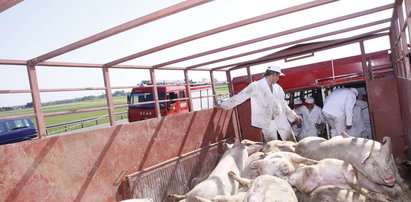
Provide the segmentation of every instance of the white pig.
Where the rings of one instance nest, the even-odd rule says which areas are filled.
[[[185,195],[182,196],[170,194],[168,199],[175,200],[180,200],[186,198],[186,202],[199,201],[196,197],[212,200],[216,195],[234,195],[238,190],[238,183],[232,179],[228,177],[227,173],[231,171],[239,175],[243,170],[247,159],[249,155],[260,150],[262,146],[255,145],[247,147],[242,144],[237,144],[225,152],[219,162],[211,173],[208,178],[197,185],[190,191]]]
[[[376,141],[360,138],[351,137],[341,138],[332,138],[329,140],[317,137],[307,137],[296,144],[296,153],[308,158],[319,160],[327,158],[335,158],[343,160],[353,165],[357,170],[363,174],[373,182],[385,186],[382,186],[391,196],[397,199],[402,198],[408,198],[407,193],[410,190],[398,173],[391,151],[391,140],[388,136],[383,138],[383,144]],[[398,186],[401,188],[400,193],[398,193]],[[393,189],[388,188],[393,186]]]
[[[328,185],[324,185],[326,186],[321,186],[315,189],[315,190],[308,194],[306,194],[299,192],[296,193],[299,202],[320,202],[318,201],[325,202],[369,202],[374,201],[368,199],[363,195],[353,190],[349,189],[344,189],[336,186]]]
[[[308,159],[297,154],[290,152],[274,152],[272,153],[268,153],[266,157],[261,160],[257,160],[251,163],[250,167],[257,169],[259,174],[270,174],[279,177],[285,176],[294,172],[298,168],[305,165],[312,165],[317,163],[319,161]]]
[[[282,179],[271,175],[261,175],[257,177],[257,178],[253,180],[245,178],[241,178],[234,173],[230,171],[229,175],[234,179],[244,186],[249,187],[249,189],[244,200],[244,202],[280,201],[285,202],[298,202],[298,201],[293,189],[289,183]]]
[[[258,169],[263,172],[259,174],[277,175],[283,178],[300,191],[304,193],[308,193],[320,186],[327,185],[333,185],[345,189],[353,189],[364,195],[368,198],[381,201],[384,201],[388,198],[383,195],[371,192],[361,186],[357,177],[357,171],[352,166],[352,165],[341,160],[335,159],[324,159],[315,164],[306,166],[302,166],[294,170],[288,164],[288,169],[292,171],[285,175],[283,174],[282,167],[268,162],[273,162],[272,159],[263,159],[262,161],[268,161],[264,163],[253,163],[253,165],[260,166]],[[369,185],[369,183],[364,183],[361,185]],[[282,159],[280,158],[276,160]]]

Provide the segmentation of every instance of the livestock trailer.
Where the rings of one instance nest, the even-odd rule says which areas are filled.
[[[116,123],[115,108],[132,106],[131,104],[115,105],[113,101],[112,90],[138,87],[112,85],[113,71],[120,69],[143,70],[150,78],[153,95],[159,94],[156,79],[161,71],[179,71],[184,78],[189,109],[193,109],[190,91],[191,80],[190,73],[200,72],[209,77],[209,83],[212,87],[214,103],[219,99],[215,90],[216,74],[224,73],[231,97],[238,92],[241,86],[260,78],[264,68],[271,63],[281,62],[282,67],[292,67],[284,70],[291,80],[280,81],[287,92],[290,102],[295,96],[318,95],[317,103],[321,103],[328,90],[342,85],[364,87],[368,95],[370,110],[373,121],[374,139],[378,141],[384,136],[390,136],[393,140],[395,157],[411,159],[411,76],[409,54],[411,0],[381,0],[362,3],[352,0],[322,0],[298,2],[286,2],[268,1],[270,6],[259,5],[263,2],[247,1],[243,11],[238,6],[244,2],[232,1],[189,0],[172,5],[163,5],[161,10],[146,12],[129,21],[84,38],[41,55],[20,59],[0,57],[0,71],[20,68],[27,73],[27,87],[20,89],[0,89],[0,95],[28,94],[32,99],[33,112],[29,114],[0,116],[0,120],[23,117],[34,117],[39,139],[0,146],[0,201],[115,201],[132,198],[151,198],[155,201],[167,201],[167,193],[185,193],[212,170],[223,153],[222,144],[236,138],[247,138],[260,141],[260,133],[246,123],[249,109],[245,104],[229,111],[216,108],[177,114],[161,117],[161,104],[157,96],[152,101],[142,104],[154,104],[155,118],[120,125]],[[47,136],[45,119],[58,115],[88,112],[106,110],[109,116],[110,127],[65,135]],[[105,92],[107,106],[54,112],[47,111],[42,104],[42,99],[48,93],[79,91],[98,90]],[[100,71],[102,86],[70,87],[45,87],[41,85],[41,70],[60,69],[76,69],[88,68]],[[115,44],[122,44],[118,49],[98,47],[100,51],[107,51],[106,59],[101,62],[74,60],[83,54],[77,54],[68,61],[67,54],[79,49],[85,51],[95,59],[103,56],[89,50],[90,46],[102,41],[119,39]],[[10,17],[12,12],[27,5],[36,5],[36,2],[0,1],[0,11]],[[140,39],[135,32],[126,36],[135,36],[134,40],[121,41],[130,30],[147,31]],[[331,52],[333,59],[309,61],[324,52]],[[125,6],[122,12],[104,12],[107,17],[114,18],[127,12]],[[135,60],[155,53],[149,65]],[[151,42],[151,48],[135,45],[132,41]],[[150,30],[158,22],[162,22],[163,30],[156,32]],[[372,51],[369,47],[385,43],[387,47]],[[49,40],[69,36],[68,31],[59,36],[46,38]],[[125,46],[138,47],[130,52],[122,52]],[[348,47],[348,55],[342,55],[338,50]],[[28,30],[26,37],[38,34],[35,30]],[[188,27],[197,28],[195,32],[184,32]],[[24,51],[11,48],[7,46],[9,52]],[[42,29],[53,26],[43,22]],[[25,45],[35,44],[36,39]],[[51,15],[46,20],[55,20]],[[72,79],[72,83],[77,83],[77,79]],[[297,63],[304,61],[306,66]],[[68,10],[63,6],[60,11]],[[173,19],[178,23],[171,23]]]

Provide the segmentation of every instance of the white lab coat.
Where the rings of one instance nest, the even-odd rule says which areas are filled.
[[[362,132],[361,137],[363,138],[372,139],[371,130],[371,124],[369,115],[369,111],[368,102],[367,102],[363,100],[357,100],[356,103],[361,109],[361,114],[362,120],[364,124],[365,128],[365,131]]]
[[[322,114],[322,112],[321,108],[316,105],[315,104],[313,108],[310,112],[309,109],[305,106],[301,106],[298,111],[301,111],[301,115],[303,122],[302,129],[300,133],[297,137],[298,141],[306,137],[313,136],[317,136],[317,129],[315,125],[325,123],[325,120]]]
[[[351,89],[345,88],[341,88],[334,90],[325,100],[323,110],[323,111],[336,117],[341,119],[345,119],[345,125],[352,125],[353,115],[353,109],[356,102],[356,95]]]
[[[298,124],[297,123],[293,123],[292,126],[293,131],[296,137],[299,136],[300,133],[302,129],[302,126],[298,126]],[[297,107],[299,108],[294,109],[294,111],[298,116],[302,118],[302,114],[301,109],[302,106]],[[305,122],[301,123],[304,124],[304,123]]]
[[[250,84],[236,95],[221,103],[222,109],[230,109],[242,103],[246,100],[250,98],[251,102],[251,125],[263,129],[263,133],[266,134],[264,131],[270,131],[270,133],[274,134],[278,131],[284,141],[290,135],[294,136],[291,126],[289,122],[293,122],[298,117],[293,110],[290,109],[285,99],[285,94],[282,88],[276,83],[272,85],[273,91],[272,93],[270,89],[265,77]],[[267,142],[272,139],[265,136]]]
[[[351,129],[347,130],[347,133],[351,136],[360,138],[362,137],[362,133],[366,131],[365,125],[362,116],[362,109],[359,105],[355,105],[353,111],[353,124]]]

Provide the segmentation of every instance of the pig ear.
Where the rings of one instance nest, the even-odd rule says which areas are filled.
[[[257,161],[253,161],[250,165],[251,168],[260,168],[262,166],[263,160],[255,160]]]
[[[367,152],[361,162],[362,165],[365,165],[367,160],[371,155],[371,152]]]
[[[391,154],[391,138],[387,136],[386,136],[384,137],[383,138],[383,144],[381,150],[382,153],[387,154]]]
[[[232,144],[224,143],[224,149],[227,150],[232,148],[234,144]]]
[[[352,137],[350,135],[345,132],[340,132],[340,134],[343,138],[347,138]]]
[[[287,174],[291,171],[287,165],[282,165],[280,166],[280,170],[283,174]]]

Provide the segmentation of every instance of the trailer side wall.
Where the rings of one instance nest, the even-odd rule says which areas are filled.
[[[205,146],[235,135],[234,120],[232,110],[209,109],[205,110],[168,116],[157,119],[153,119],[73,134],[53,137],[7,145],[0,146],[0,201],[31,201],[35,199],[41,199],[45,201],[115,201],[122,198],[120,188],[125,176]]]

